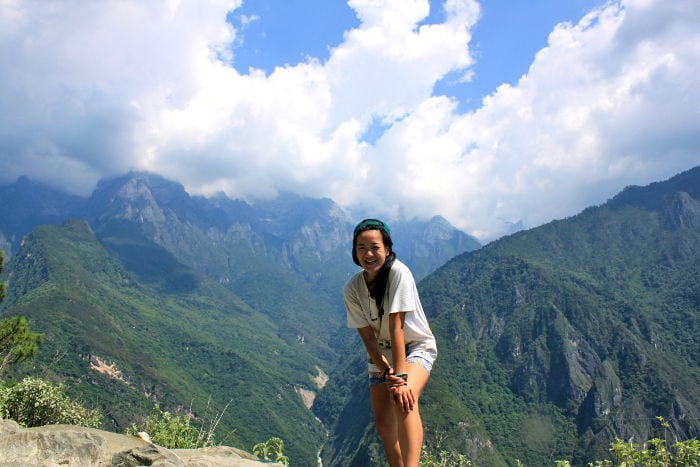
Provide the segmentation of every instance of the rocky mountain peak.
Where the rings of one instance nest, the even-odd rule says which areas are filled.
[[[182,185],[165,179],[158,175],[142,172],[129,172],[128,174],[116,178],[100,181],[92,195],[88,210],[96,215],[96,219],[115,218],[129,220],[141,223],[156,223],[163,222],[166,217],[166,211],[178,211],[182,205],[188,203],[190,198]]]

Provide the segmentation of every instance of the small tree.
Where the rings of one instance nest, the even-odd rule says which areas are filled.
[[[18,363],[36,354],[38,347],[42,340],[42,335],[31,331],[28,321],[23,317],[20,316],[11,318],[0,320],[0,374],[6,365]]]
[[[18,363],[27,359],[35,354],[42,339],[41,334],[33,333],[30,329],[29,324],[24,317],[16,317],[0,320],[0,375],[6,365],[11,364]],[[0,302],[4,298],[5,290],[5,284],[0,282]],[[0,251],[0,274],[3,269],[4,256],[2,251]]]

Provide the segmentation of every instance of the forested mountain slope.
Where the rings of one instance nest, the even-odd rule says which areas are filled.
[[[96,239],[85,221],[70,221],[63,225],[40,227],[26,238],[21,249],[11,260],[5,314],[26,316],[30,321],[33,329],[44,334],[44,342],[34,364],[45,376],[65,382],[72,392],[89,406],[100,408],[108,417],[107,424],[119,432],[150,412],[152,403],[157,403],[165,410],[192,410],[196,416],[211,422],[220,414],[224,414],[218,430],[222,442],[250,450],[253,444],[277,435],[287,440],[288,454],[302,463],[315,462],[315,449],[322,440],[322,428],[304,404],[300,391],[316,389],[312,379],[317,376],[320,357],[299,341],[291,345],[280,337],[278,326],[273,320],[250,307],[228,290],[162,251],[159,269],[163,281],[171,285],[167,289],[143,283],[117,263]],[[14,369],[20,373],[32,372],[26,364]]]

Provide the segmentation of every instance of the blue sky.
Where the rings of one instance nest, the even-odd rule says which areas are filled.
[[[472,68],[473,77],[468,83],[463,80],[463,73],[449,74],[435,84],[435,92],[455,97],[460,103],[460,111],[472,110],[478,107],[483,96],[494,92],[498,86],[504,83],[514,84],[528,69],[538,51],[546,46],[548,35],[557,23],[568,22],[575,23],[595,7],[603,4],[605,0],[536,0],[532,1],[502,0],[488,0],[481,2],[482,16],[472,32],[476,62]],[[344,31],[359,26],[359,21],[351,7],[343,0],[306,0],[296,1],[274,0],[249,0],[229,16],[229,22],[242,30],[241,44],[234,47],[236,56],[233,65],[240,73],[246,73],[250,67],[272,72],[276,66],[294,65],[312,56],[322,61],[328,59],[332,48],[342,43]],[[421,23],[444,22],[444,10],[440,1],[432,0],[430,4],[430,14]]]
[[[145,2],[138,0],[53,1],[49,9],[42,0],[7,0],[0,4],[0,181],[9,184],[21,175],[87,196],[99,180],[134,170],[152,171],[183,184],[190,193],[208,195],[223,192],[231,197],[250,200],[273,197],[282,192],[333,199],[341,205],[391,219],[440,216],[485,242],[510,232],[513,225],[531,228],[606,201],[626,186],[662,180],[700,164],[700,7],[698,0],[531,0],[432,0],[232,0]]]

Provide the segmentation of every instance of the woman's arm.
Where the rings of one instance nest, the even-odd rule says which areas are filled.
[[[393,361],[395,366],[395,373],[404,373],[406,370],[406,359],[405,338],[403,328],[404,328],[405,312],[389,313],[389,328]]]
[[[407,378],[401,378],[394,375],[406,374],[408,367],[406,360],[406,345],[404,331],[405,312],[398,312],[389,314],[389,321],[392,352],[392,357],[394,362],[395,368],[391,375],[387,375],[387,382],[392,386],[391,391],[394,396],[395,402],[400,405],[404,412],[408,412],[412,410],[415,403],[415,399]]]
[[[365,326],[367,327],[358,328],[357,330],[362,340],[367,352],[375,365],[385,374],[390,373],[391,367],[389,363],[382,353],[378,343],[377,339],[371,326]]]

